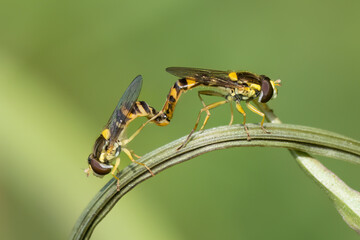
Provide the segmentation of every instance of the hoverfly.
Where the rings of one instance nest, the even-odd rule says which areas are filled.
[[[243,122],[244,128],[247,134],[247,140],[251,139],[246,124],[246,114],[240,103],[241,101],[245,101],[247,108],[262,117],[261,128],[267,133],[269,133],[263,126],[265,118],[265,114],[260,111],[253,106],[250,101],[258,98],[258,102],[265,103],[277,96],[277,90],[276,86],[280,86],[280,80],[273,81],[268,77],[264,75],[259,75],[245,71],[238,72],[230,71],[223,71],[206,69],[179,67],[168,67],[166,71],[180,78],[171,88],[161,113],[165,114],[168,122],[172,119],[175,106],[181,95],[184,92],[198,86],[203,86],[215,88],[218,91],[208,90],[199,91],[198,95],[203,106],[199,113],[194,127],[183,144],[178,149],[182,148],[189,140],[194,131],[197,129],[201,114],[204,110],[207,114],[200,130],[204,128],[210,116],[209,110],[229,102],[235,102],[237,110],[242,114],[244,118]],[[201,96],[203,95],[216,96],[225,98],[225,100],[206,105]],[[231,114],[231,119],[229,125],[231,125],[233,121],[233,113],[232,104],[230,104]]]
[[[135,160],[132,155],[139,157],[131,152],[133,151],[126,148],[126,144],[130,142],[141,130],[145,125],[144,123],[130,138],[126,138],[125,131],[130,122],[134,120],[135,118],[144,116],[159,125],[162,125],[162,114],[160,114],[153,108],[143,101],[137,101],[138,96],[139,96],[142,84],[142,76],[138,75],[131,83],[128,87],[119,101],[108,122],[99,136],[96,140],[93,148],[93,152],[88,156],[88,163],[89,167],[84,171],[89,175],[91,171],[98,177],[102,177],[107,174],[111,173],[118,182],[116,183],[119,189],[119,179],[115,173],[120,163],[120,159],[119,155],[122,150],[130,159],[133,162],[143,166],[154,176],[154,175],[150,168],[143,163],[141,163]]]

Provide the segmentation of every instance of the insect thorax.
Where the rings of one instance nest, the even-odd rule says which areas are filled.
[[[250,87],[243,87],[239,88],[235,88],[232,95],[233,95],[235,101],[236,100],[242,100],[247,101],[252,100],[258,97],[259,93],[260,93],[256,88]]]

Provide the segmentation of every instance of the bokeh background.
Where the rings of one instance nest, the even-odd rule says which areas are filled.
[[[86,178],[83,171],[87,166],[86,160],[96,138],[107,121],[123,92],[136,75],[143,74],[144,82],[140,98],[156,108],[161,108],[170,87],[176,79],[163,70],[170,66],[182,66],[232,70],[246,70],[283,80],[277,100],[270,101],[270,105],[284,122],[327,129],[360,140],[359,120],[360,4],[359,0],[329,1],[294,1],[278,0],[236,1],[232,0],[214,1],[209,0],[99,1],[4,1],[0,3],[0,135],[1,163],[0,186],[0,230],[2,239],[66,239],[81,212],[92,198],[111,177],[100,179],[93,176]],[[212,152],[167,170],[140,185],[122,199],[112,211],[98,226],[93,234],[93,239],[340,239],[358,239],[358,235],[345,224],[325,194],[303,172],[285,149],[238,148]],[[142,155],[184,135],[192,128],[201,105],[195,90],[184,95],[178,105],[171,125],[161,128],[151,124],[129,145],[137,154]],[[360,190],[360,166],[321,157],[323,163],[353,188]],[[228,106],[213,109],[207,128],[228,124],[230,117]],[[259,117],[249,112],[248,122],[260,122]],[[135,130],[144,120],[135,120],[129,131]],[[126,156],[122,156],[122,168],[130,163]],[[235,121],[242,122],[241,114],[235,114]],[[228,172],[223,176],[214,175],[215,171]],[[215,102],[216,98],[206,98],[206,103]]]

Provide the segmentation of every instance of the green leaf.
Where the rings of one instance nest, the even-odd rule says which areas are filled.
[[[303,152],[297,151],[291,151],[292,154],[304,171],[324,189],[328,195],[333,201],[337,210],[343,218],[346,223],[358,233],[360,233],[360,193],[354,190],[348,186],[338,177],[332,172],[323,165],[317,160],[313,158],[308,154]]]
[[[334,202],[336,208],[347,224],[358,233],[360,234],[360,193],[347,186],[341,179],[328,169],[317,160],[309,155],[310,150],[303,150],[307,152],[304,152],[289,149],[290,152],[304,171],[306,172],[308,176],[314,180],[328,195],[330,199]],[[280,120],[266,104],[255,103],[266,115],[267,120],[273,123],[280,124]],[[345,141],[343,147],[342,145],[339,149],[350,147],[355,147],[355,149],[360,149],[356,141]],[[338,143],[336,136],[335,138],[330,140],[334,146]],[[317,133],[323,132],[323,130],[318,130]]]

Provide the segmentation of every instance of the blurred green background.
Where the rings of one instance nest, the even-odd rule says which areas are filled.
[[[100,179],[93,176],[86,178],[83,171],[87,166],[87,158],[93,144],[127,86],[137,74],[143,74],[144,82],[140,98],[156,108],[161,108],[170,87],[177,79],[163,70],[170,66],[182,66],[232,70],[247,70],[282,80],[278,98],[269,103],[284,123],[305,125],[329,130],[360,140],[359,117],[360,14],[359,0],[331,1],[264,1],[188,1],[165,0],[155,1],[0,1],[0,141],[2,170],[0,176],[0,230],[2,239],[66,239],[78,217],[91,199],[111,177]],[[122,199],[112,211],[98,226],[93,234],[93,239],[344,239],[358,239],[358,235],[345,224],[325,194],[303,172],[285,149],[237,148],[209,153],[165,171],[140,185]],[[182,96],[171,125],[161,128],[151,124],[129,145],[137,154],[142,155],[184,135],[192,128],[201,105],[195,90]],[[353,188],[360,190],[360,167],[336,160],[321,158],[322,162]],[[213,110],[207,128],[228,124],[230,117],[228,106]],[[260,123],[260,118],[249,112],[248,122]],[[144,120],[135,120],[129,130],[134,131]],[[126,156],[122,156],[122,168],[130,163]],[[217,170],[228,172],[225,176],[214,175]],[[240,124],[242,117],[237,113],[234,120]],[[206,98],[206,103],[215,102],[217,98]]]

